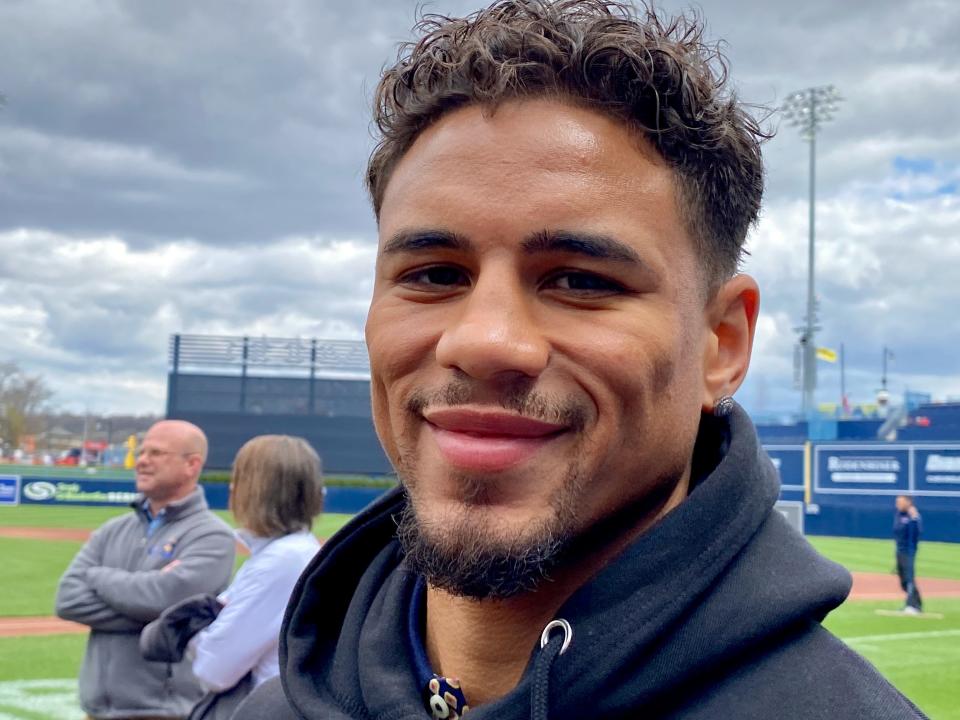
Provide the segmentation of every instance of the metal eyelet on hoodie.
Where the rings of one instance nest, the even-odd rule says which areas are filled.
[[[563,631],[563,642],[559,654],[563,654],[568,648],[572,640],[573,634],[573,629],[569,622],[561,618],[552,621],[546,625],[541,635],[540,646],[542,650],[548,644],[552,631],[558,628]]]
[[[540,651],[537,655],[533,671],[531,695],[531,720],[549,720],[549,690],[550,674],[554,661],[569,648],[573,635],[572,625],[564,619],[556,619],[547,624],[541,635]],[[553,630],[560,628],[562,635],[553,634]]]

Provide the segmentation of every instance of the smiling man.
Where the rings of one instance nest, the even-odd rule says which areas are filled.
[[[669,22],[603,1],[504,0],[464,20],[429,16],[378,86],[376,121],[382,135],[367,172],[381,239],[367,330],[375,426],[403,487],[360,515],[320,553],[293,596],[281,639],[281,678],[250,697],[238,718],[561,718],[684,717],[903,718],[923,716],[867,664],[822,628],[820,621],[850,591],[847,571],[817,556],[775,510],[778,481],[746,415],[731,399],[747,371],[759,303],[757,284],[736,271],[748,229],[757,217],[762,189],[761,132],[718,79],[719,60],[688,21]]]
[[[587,555],[555,573],[546,589],[529,600],[549,615],[548,593],[558,601],[687,495],[700,409],[734,388],[745,370],[757,304],[756,284],[744,275],[730,281],[707,302],[707,283],[676,208],[673,171],[624,123],[562,99],[533,97],[506,100],[493,113],[477,104],[458,109],[422,133],[394,168],[380,207],[381,250],[367,331],[372,366],[374,411],[379,432],[412,500],[400,528],[408,562],[444,593],[428,594],[428,607],[444,605],[459,596],[506,597],[537,588],[575,538],[602,521],[625,520],[606,544],[593,541]]]
[[[140,495],[133,505],[133,512],[114,518],[95,531],[60,579],[56,599],[56,615],[91,627],[79,681],[81,705],[89,718],[116,720],[131,718],[185,718],[204,692],[187,662],[172,664],[148,662],[140,656],[139,637],[141,629],[172,605],[196,593],[218,594],[226,587],[234,567],[235,538],[229,526],[210,511],[198,481],[207,453],[207,441],[201,429],[190,423],[173,420],[155,423],[147,432],[139,450],[135,468],[136,486]]]

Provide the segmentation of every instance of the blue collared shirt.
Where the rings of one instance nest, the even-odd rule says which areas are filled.
[[[163,508],[154,516],[151,510],[149,500],[145,499],[141,507],[148,521],[146,537],[149,538],[162,526],[166,519],[166,507]]]

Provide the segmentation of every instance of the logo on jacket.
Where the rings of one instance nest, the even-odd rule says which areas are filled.
[[[148,554],[157,554],[165,560],[171,559],[175,551],[178,540],[174,538],[165,542],[161,545],[154,545],[149,549]]]

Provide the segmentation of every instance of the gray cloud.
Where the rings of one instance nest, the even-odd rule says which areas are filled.
[[[375,227],[361,181],[370,147],[369,98],[380,68],[408,35],[416,3],[360,0],[348,4],[284,0],[277,2],[70,2],[12,0],[0,5],[0,90],[8,100],[0,115],[0,325],[9,357],[51,378],[61,403],[105,409],[162,410],[167,336],[173,332],[359,337],[370,289]],[[745,102],[777,105],[791,91],[811,85],[837,84],[846,100],[818,142],[818,281],[824,344],[846,344],[851,385],[862,400],[876,389],[881,345],[896,345],[895,383],[943,394],[958,394],[957,267],[960,85],[960,6],[948,0],[835,4],[826,0],[792,4],[731,0],[704,7],[710,36],[725,39],[734,82]],[[765,291],[754,371],[742,397],[764,409],[791,409],[799,403],[791,385],[792,349],[805,298],[807,145],[785,126],[765,147],[769,187],[763,220],[752,236],[749,268]],[[426,10],[461,13],[477,6],[461,0],[427,4]],[[822,382],[833,383],[835,368],[823,367]],[[824,383],[823,400],[836,398]]]

